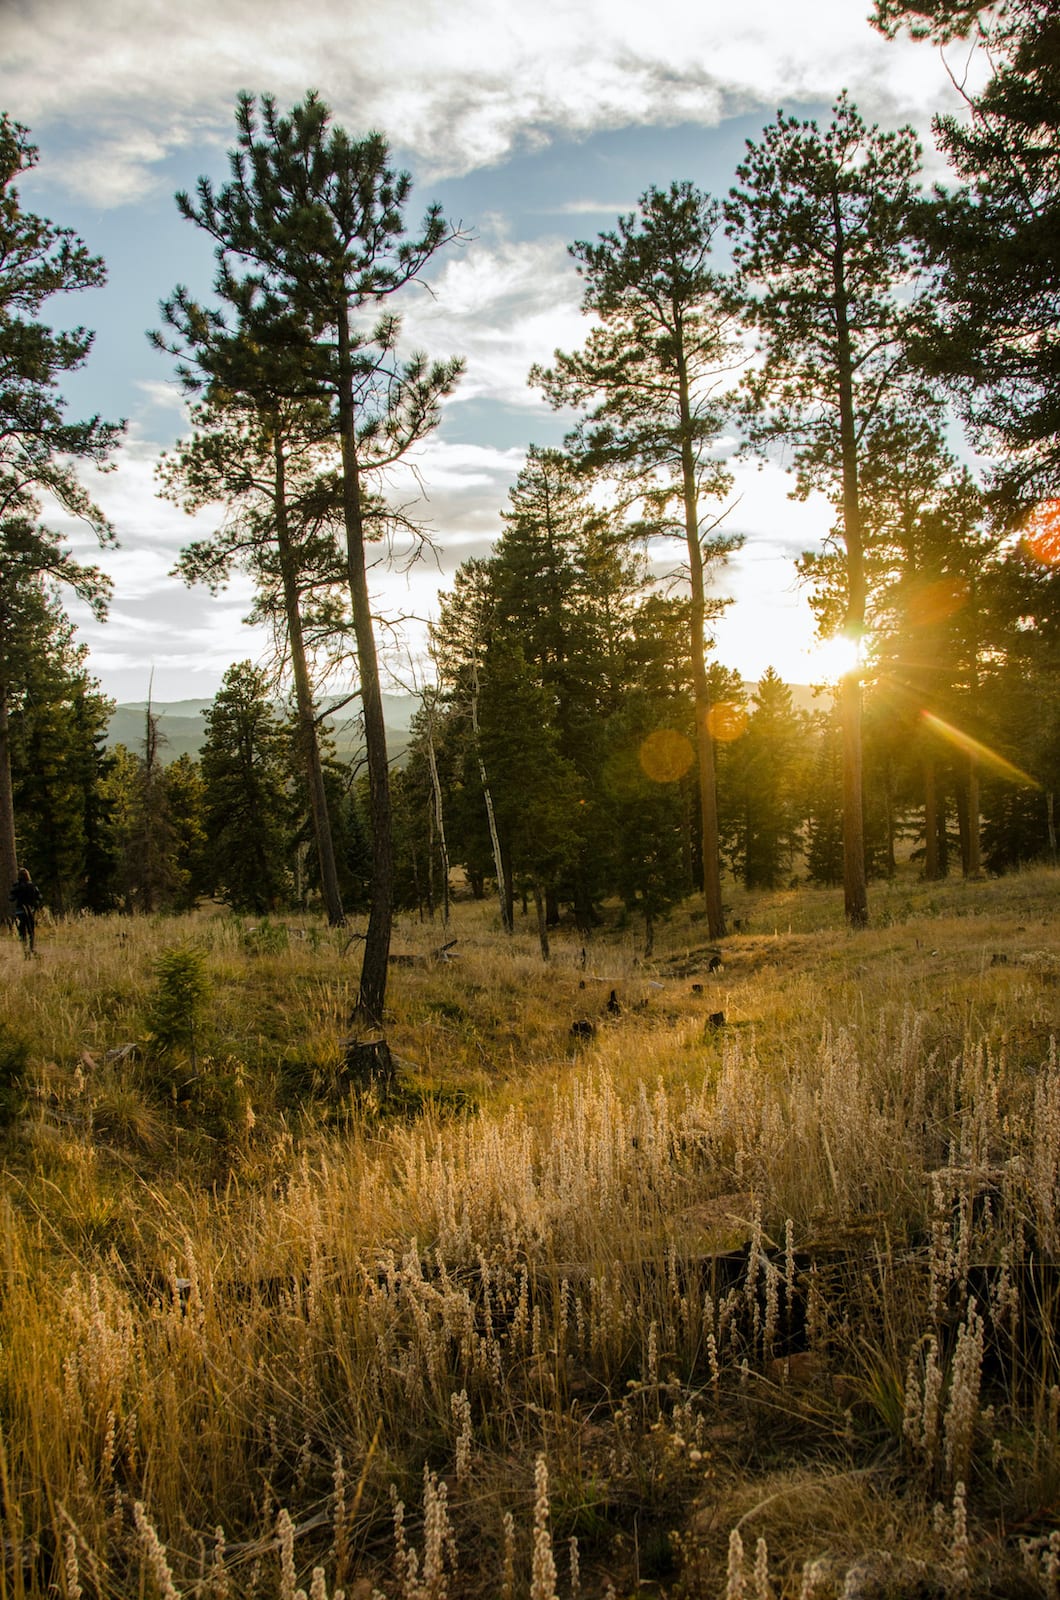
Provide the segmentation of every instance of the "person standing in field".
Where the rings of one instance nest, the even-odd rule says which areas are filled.
[[[35,933],[36,913],[42,903],[42,898],[39,888],[33,882],[27,868],[21,867],[10,891],[10,898],[14,908],[14,918],[24,953],[27,957],[35,954]]]

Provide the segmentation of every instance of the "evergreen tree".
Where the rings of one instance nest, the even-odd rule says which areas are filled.
[[[806,826],[806,866],[812,881],[830,887],[844,882],[844,799],[843,732],[837,708],[833,706],[829,711],[819,711],[814,716],[813,758]]]
[[[515,879],[524,874],[534,892],[543,956],[548,958],[544,908],[546,891],[578,856],[580,812],[587,803],[576,769],[560,752],[558,732],[550,715],[549,697],[528,666],[520,645],[497,642],[493,648],[483,683],[479,714],[481,755],[488,773],[498,830],[504,845],[505,889],[510,905]]]
[[[981,739],[983,730],[980,684],[990,642],[983,606],[983,574],[996,554],[998,538],[985,523],[982,496],[969,471],[948,450],[939,429],[920,420],[880,423],[866,434],[861,455],[859,484],[864,548],[866,651],[871,670],[869,701],[877,736],[890,725],[892,744],[904,738],[906,756],[916,756],[923,799],[925,877],[944,876],[940,842],[945,840],[945,787],[953,786],[963,819],[963,864],[966,875],[978,872],[978,760],[953,742],[962,735]],[[813,586],[812,604],[825,636],[839,625],[846,599],[845,566],[835,550],[803,555],[799,571]],[[895,827],[886,796],[887,774],[894,771],[878,736],[875,753],[882,758],[883,796],[865,793],[866,821],[879,814],[888,840]]]
[[[208,842],[210,885],[236,909],[263,913],[276,908],[289,895],[291,840],[290,815],[290,768],[288,739],[269,702],[265,674],[248,661],[230,666],[206,718],[206,736],[201,753],[204,816]]]
[[[727,780],[735,811],[732,844],[733,865],[749,888],[776,889],[789,874],[796,849],[800,846],[809,756],[807,718],[794,708],[790,689],[770,667],[752,694],[745,729],[734,743]]]
[[[419,234],[409,234],[402,219],[411,179],[393,168],[387,143],[378,133],[358,141],[331,125],[329,110],[313,93],[286,116],[279,115],[272,97],[241,96],[237,109],[238,144],[231,155],[231,180],[218,191],[201,178],[195,198],[178,195],[180,210],[216,240],[220,262],[216,287],[255,346],[266,352],[280,388],[291,398],[312,397],[328,406],[340,455],[341,508],[364,720],[371,803],[373,877],[357,1009],[360,1019],[374,1030],[382,1025],[392,913],[392,846],[388,765],[380,682],[367,572],[367,543],[383,531],[369,486],[437,425],[442,401],[456,383],[462,365],[456,361],[430,363],[420,353],[404,358],[399,349],[400,320],[389,307],[390,297],[419,277],[452,233],[437,207],[429,208]],[[211,363],[195,337],[205,315],[224,327],[224,312],[206,313],[179,291],[167,309],[170,320],[200,363]],[[238,377],[222,341],[219,376],[228,382]]]
[[[87,672],[84,648],[76,645],[72,627],[55,598],[48,601],[40,593],[32,634],[33,646],[23,657],[18,679],[10,688],[10,748],[13,795],[20,822],[20,849],[49,905],[59,914],[84,908],[103,910],[110,905],[116,858],[106,786],[112,761],[104,745],[111,707]]]
[[[165,807],[169,825],[172,854],[171,894],[174,910],[190,909],[203,891],[207,869],[208,847],[205,814],[205,791],[199,762],[185,752],[164,768]]]
[[[579,241],[570,248],[585,282],[583,309],[599,319],[579,353],[557,353],[552,369],[534,368],[530,380],[541,385],[553,405],[586,407],[586,417],[567,439],[567,447],[586,470],[617,480],[643,513],[640,533],[678,535],[687,551],[691,597],[690,626],[706,907],[712,937],[725,934],[721,892],[716,790],[706,663],[706,634],[714,609],[706,594],[709,569],[740,542],[717,534],[718,521],[705,518],[704,504],[725,493],[732,479],[714,454],[725,413],[719,397],[724,370],[733,362],[734,347],[723,285],[708,263],[719,216],[717,204],[688,183],[674,183],[667,192],[652,188],[642,196],[639,211],[619,218],[617,231],[601,234],[596,243]]]
[[[1056,795],[1060,792],[1060,567],[1038,559],[1027,541],[1021,541],[984,575],[983,600],[990,627],[990,648],[984,676],[986,747],[982,754],[985,857],[990,870],[1002,870],[1035,860],[1058,860]]]
[[[507,651],[515,642],[544,694],[558,753],[579,776],[587,799],[577,818],[578,847],[569,859],[562,879],[547,884],[553,900],[570,899],[578,925],[587,930],[595,920],[594,902],[602,894],[609,838],[603,811],[589,802],[605,754],[607,722],[620,705],[625,682],[623,656],[629,639],[632,603],[646,583],[646,563],[626,550],[615,516],[593,506],[564,455],[531,447],[503,517],[505,526],[490,563],[493,638]],[[490,674],[490,650],[484,660],[484,682]]]
[[[956,189],[938,190],[920,220],[937,274],[942,313],[918,351],[923,362],[953,388],[974,442],[989,457],[1001,457],[992,475],[1007,517],[1016,519],[1027,506],[1055,498],[1060,466],[1060,357],[1055,332],[1060,316],[1060,24],[1054,0],[995,0],[991,5],[959,0],[877,0],[876,21],[890,36],[906,23],[914,34],[943,44],[961,35],[979,43],[992,72],[982,90],[967,97],[970,115],[936,117],[935,133],[960,182]]]
[[[25,669],[25,652],[33,649],[32,622],[38,603],[36,592],[43,581],[67,583],[102,615],[108,586],[100,572],[75,562],[66,549],[63,537],[40,524],[46,506],[86,522],[104,544],[113,542],[113,531],[76,476],[75,462],[105,463],[122,429],[95,417],[83,422],[67,422],[58,388],[62,375],[83,365],[94,336],[82,326],[57,332],[39,321],[41,308],[51,297],[99,285],[105,280],[104,266],[71,231],[22,209],[16,184],[20,175],[34,166],[38,155],[24,128],[0,112],[0,887],[2,894],[16,876],[17,856],[9,722],[13,694]]]
[[[932,410],[933,395],[912,373],[908,353],[911,337],[923,325],[924,311],[912,290],[918,258],[910,239],[910,215],[918,193],[919,148],[911,129],[888,133],[867,126],[844,94],[837,102],[827,129],[780,114],[758,144],[750,143],[726,208],[748,318],[760,336],[761,362],[748,373],[746,413],[751,441],[762,451],[782,443],[792,451],[798,496],[822,488],[839,508],[845,581],[844,633],[859,646],[866,629],[865,535],[860,479],[864,441],[869,430],[894,416]],[[860,676],[853,670],[844,675],[840,688],[844,749],[844,894],[847,919],[855,927],[868,921],[863,826]]]
[[[306,606],[310,606],[309,631],[343,632],[348,618],[335,593],[344,576],[334,541],[335,487],[321,470],[321,444],[330,434],[328,412],[320,406],[293,406],[277,399],[237,404],[229,397],[194,409],[195,435],[178,445],[178,454],[163,459],[160,474],[167,494],[191,512],[221,500],[227,507],[226,519],[210,540],[196,541],[182,551],[177,570],[188,584],[204,580],[214,593],[226,584],[234,565],[251,574],[257,589],[255,616],[280,622],[294,682],[299,754],[309,800],[317,867],[329,923],[339,926],[344,918],[320,746],[316,706],[308,656]]]

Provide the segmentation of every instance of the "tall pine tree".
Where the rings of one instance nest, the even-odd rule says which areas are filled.
[[[844,94],[827,128],[780,114],[757,144],[750,142],[725,208],[748,318],[759,336],[760,361],[748,373],[746,415],[751,441],[765,452],[783,443],[794,462],[798,497],[820,488],[832,498],[840,513],[845,598],[843,632],[859,647],[864,636],[866,608],[865,535],[860,483],[863,447],[868,431],[890,416],[932,409],[932,393],[914,374],[908,354],[912,337],[923,324],[924,309],[913,291],[918,259],[910,234],[910,215],[918,195],[919,147],[911,129],[888,133],[867,126]],[[847,920],[855,927],[868,921],[863,821],[860,674],[854,669],[841,679],[840,697],[844,758],[844,896]]]
[[[238,133],[229,182],[217,190],[203,177],[194,196],[178,195],[179,209],[218,242],[217,291],[248,336],[270,354],[271,369],[290,398],[313,397],[328,406],[340,459],[340,501],[363,712],[369,778],[373,867],[370,906],[356,1016],[369,1031],[382,1028],[392,917],[393,871],[389,776],[379,668],[368,580],[368,542],[384,532],[370,487],[438,424],[442,402],[457,381],[462,363],[401,354],[399,320],[390,298],[418,278],[453,233],[437,206],[429,207],[419,231],[410,233],[403,220],[412,180],[393,167],[386,139],[375,132],[358,141],[331,123],[330,111],[313,92],[283,117],[271,97],[240,96],[236,116]],[[170,305],[170,321],[192,349],[204,312],[179,291]],[[229,350],[222,344],[222,376]]]
[[[618,481],[626,497],[640,506],[642,535],[677,535],[684,543],[691,596],[690,625],[706,910],[712,937],[724,935],[714,761],[706,655],[708,627],[715,609],[708,594],[709,570],[740,542],[717,533],[719,516],[709,517],[705,507],[727,491],[732,479],[715,453],[726,413],[722,394],[735,353],[731,313],[722,281],[710,265],[712,242],[720,219],[717,204],[688,183],[674,183],[667,191],[651,188],[642,196],[639,211],[619,218],[617,230],[571,246],[584,282],[583,309],[598,320],[580,352],[557,352],[552,369],[535,368],[530,375],[554,405],[583,407],[586,415],[567,440],[567,447],[586,470]]]
[[[83,326],[57,332],[40,321],[41,308],[53,297],[100,285],[105,281],[105,267],[72,231],[22,209],[16,184],[20,175],[34,166],[38,155],[24,127],[0,115],[0,894],[5,898],[17,870],[16,825],[11,773],[10,709],[18,678],[20,658],[36,647],[29,618],[37,603],[34,591],[49,580],[66,583],[102,615],[109,586],[100,572],[73,560],[62,535],[42,525],[41,517],[54,509],[87,523],[103,543],[114,543],[113,531],[76,474],[75,462],[105,464],[122,430],[95,417],[81,422],[66,421],[59,384],[63,375],[83,365],[94,338]]]

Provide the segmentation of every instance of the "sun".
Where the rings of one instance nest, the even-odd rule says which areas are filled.
[[[860,667],[863,659],[863,644],[847,635],[838,634],[815,642],[808,652],[811,679],[813,683],[834,684]]]

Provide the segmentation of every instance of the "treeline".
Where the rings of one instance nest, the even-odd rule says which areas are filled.
[[[101,703],[57,599],[64,583],[102,612],[110,585],[40,521],[55,501],[110,543],[115,534],[81,487],[74,465],[107,460],[121,431],[103,422],[66,423],[57,384],[89,352],[90,333],[52,333],[37,316],[49,296],[102,281],[103,267],[72,234],[21,209],[13,180],[36,159],[25,130],[3,117],[0,492],[0,863],[13,875],[16,834],[58,904],[155,908],[208,892],[256,910],[305,896],[314,882],[331,923],[365,903],[369,913],[357,1011],[374,1036],[381,1024],[393,906],[445,904],[451,867],[462,866],[475,893],[494,885],[508,927],[518,898],[534,901],[543,945],[561,904],[587,929],[604,897],[617,896],[648,925],[695,884],[713,937],[726,933],[723,866],[754,887],[802,877],[841,883],[850,924],[868,920],[867,881],[912,848],[929,878],[1056,855],[1053,801],[1060,775],[1060,536],[1056,247],[1060,191],[1055,20],[1042,0],[1007,0],[996,8],[881,0],[876,24],[946,38],[977,31],[994,68],[966,123],[937,122],[956,184],[925,194],[914,132],[869,127],[844,93],[824,126],[779,114],[748,149],[722,202],[681,181],[648,190],[614,229],[570,246],[583,286],[586,340],[529,374],[548,402],[575,419],[560,450],[529,449],[492,557],[462,566],[433,631],[434,685],[425,693],[407,765],[395,776],[386,749],[368,574],[375,546],[423,535],[386,493],[394,467],[437,426],[462,364],[406,350],[396,306],[458,232],[432,205],[416,229],[404,222],[410,186],[379,134],[352,140],[313,93],[284,117],[269,97],[241,96],[228,182],[177,195],[180,212],[215,241],[218,267],[208,304],[176,288],[152,337],[194,401],[191,433],[160,466],[160,491],[190,510],[223,502],[223,527],[181,553],[179,575],[217,589],[237,567],[255,582],[255,616],[274,625],[292,725],[276,724],[264,679],[247,665],[232,669],[213,709],[202,761],[162,769],[148,723],[141,752],[103,753]],[[801,565],[821,627],[852,652],[833,700],[807,713],[772,673],[750,692],[710,652],[726,558],[743,542],[727,523],[733,457],[783,458],[797,496],[824,493],[835,523]],[[366,758],[364,777],[339,773],[320,734],[319,698],[330,670],[352,658],[358,672]],[[956,418],[992,464],[980,479],[948,447]]]
[[[619,513],[599,511],[562,452],[532,451],[513,491],[494,555],[461,566],[431,636],[438,683],[423,691],[404,765],[393,774],[396,904],[442,917],[457,867],[472,895],[498,894],[501,917],[512,927],[518,909],[536,915],[543,942],[561,914],[588,932],[608,899],[644,921],[648,949],[655,920],[703,883],[687,598],[663,595],[650,581],[645,554],[623,536]],[[11,719],[14,786],[27,858],[54,909],[180,910],[207,896],[257,914],[320,903],[320,872],[295,718],[278,711],[270,678],[247,661],[231,668],[208,714],[201,757],[165,762],[150,708],[137,746],[105,748],[108,704],[95,687],[59,608],[42,611],[33,676]],[[1054,622],[1055,575],[1021,545],[985,551],[962,533],[969,575],[923,576],[910,581],[908,560],[874,564],[872,617],[877,661],[864,705],[866,876],[889,877],[906,857],[928,878],[1006,869],[1057,854],[1051,787],[1028,774],[1060,779],[1060,703]],[[833,690],[806,706],[772,670],[752,687],[716,662],[709,669],[721,857],[735,878],[750,888],[842,883],[842,731]],[[365,774],[338,762],[321,738],[322,764],[343,906],[357,912],[368,905],[372,849]],[[915,522],[942,540],[939,502],[953,496],[965,515],[977,504],[966,475],[936,463],[922,477],[926,499]]]
[[[269,675],[248,661],[231,666],[206,716],[206,737],[197,759],[185,754],[168,762],[155,715],[145,709],[143,737],[133,746],[106,744],[110,704],[92,682],[68,624],[53,610],[46,652],[34,658],[45,667],[15,704],[9,724],[13,784],[22,851],[50,909],[57,913],[119,911],[142,913],[186,910],[203,898],[218,898],[240,911],[262,914],[319,903],[319,870],[295,718],[277,707]],[[321,764],[344,903],[354,910],[366,907],[370,852],[356,770],[338,761],[322,735]]]

